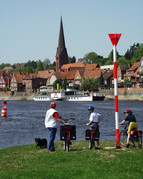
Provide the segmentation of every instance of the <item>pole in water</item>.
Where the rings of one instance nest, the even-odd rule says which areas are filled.
[[[113,45],[113,52],[114,68],[114,88],[115,104],[115,116],[116,132],[116,148],[121,148],[120,142],[119,127],[119,118],[118,111],[119,113],[118,104],[118,92],[117,77],[117,59],[116,50],[116,46],[121,36],[121,34],[116,34],[116,33],[114,34],[108,34]]]

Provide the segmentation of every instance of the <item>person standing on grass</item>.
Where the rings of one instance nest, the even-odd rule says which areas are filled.
[[[90,112],[89,123],[85,124],[88,126],[91,125],[91,129],[94,130],[97,135],[97,139],[98,138],[96,141],[97,143],[97,147],[94,149],[100,149],[99,136],[100,135],[99,128],[99,123],[101,119],[101,115],[95,112],[94,111],[94,107],[93,106],[89,106],[88,108],[89,114]],[[91,149],[92,148],[90,140],[89,141],[89,149]]]
[[[67,125],[67,123],[64,123],[60,118],[58,112],[54,109],[56,109],[56,104],[55,102],[51,102],[50,107],[50,109],[46,112],[45,121],[45,127],[48,128],[48,132],[49,138],[48,142],[47,151],[52,152],[56,151],[55,150],[54,142],[57,130],[57,121],[65,125]]]

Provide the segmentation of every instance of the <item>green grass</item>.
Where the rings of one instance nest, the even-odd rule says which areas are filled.
[[[21,100],[27,100],[27,98],[25,97],[21,97]]]
[[[101,141],[101,150],[88,150],[88,141],[83,142],[72,142],[69,152],[63,151],[63,147],[61,142],[55,144],[56,152],[50,153],[45,149],[35,148],[36,144],[30,145],[18,146],[10,148],[0,150],[0,179],[22,179],[20,178],[27,179],[91,179],[95,178],[108,179],[121,179],[128,178],[139,179],[143,178],[143,149],[133,148],[125,149],[127,148],[115,149],[117,148],[108,149],[105,147],[115,147],[115,142],[111,141]]]

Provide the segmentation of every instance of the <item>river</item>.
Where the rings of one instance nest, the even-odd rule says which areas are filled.
[[[48,132],[44,125],[44,121],[46,112],[49,108],[51,102],[46,102],[24,101],[7,101],[7,118],[0,117],[0,149],[18,145],[32,144],[35,143],[34,138],[48,138]],[[113,100],[109,101],[104,101],[82,102],[75,102],[61,101],[57,101],[57,110],[62,118],[67,119],[70,124],[76,125],[76,132],[78,141],[85,140],[85,131],[88,127],[85,125],[88,121],[89,115],[88,110],[88,106],[92,105],[95,107],[95,111],[102,115],[102,120],[100,124],[100,140],[116,140],[115,123],[115,116],[114,101]],[[143,130],[143,113],[142,109],[143,105],[143,101],[119,101],[119,121],[122,121],[124,118],[124,113],[123,115],[124,110],[129,109],[133,111],[135,116],[136,116],[138,125],[140,130]],[[60,141],[59,132],[59,128],[60,124],[59,123],[56,137],[56,141]],[[4,107],[3,106],[2,101],[0,101],[0,108]],[[76,120],[70,120],[71,117]]]

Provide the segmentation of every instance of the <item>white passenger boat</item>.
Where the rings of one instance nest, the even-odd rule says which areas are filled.
[[[74,95],[70,95],[72,96],[66,96],[66,101],[93,101],[93,96],[92,95],[88,96]]]
[[[55,93],[51,93],[51,97],[53,100],[60,101],[65,100],[65,93],[63,92],[53,92]]]
[[[51,100],[60,101],[64,101],[62,100],[67,101],[100,101],[104,100],[105,96],[103,95],[96,94],[84,95],[80,94],[76,95],[65,95],[65,93],[63,92],[55,92],[57,93],[53,92],[55,93],[51,93],[50,97],[49,95],[34,95],[33,98],[34,101],[53,101]]]
[[[52,100],[50,96],[46,95],[34,95],[33,98],[34,101],[51,101]]]

